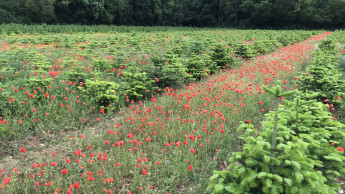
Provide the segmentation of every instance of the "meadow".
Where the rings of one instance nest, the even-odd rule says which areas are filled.
[[[323,94],[314,98],[327,104],[322,111],[328,111],[326,117],[332,122],[344,121],[343,110],[344,89],[340,87],[343,79],[344,32],[304,31],[243,30],[178,28],[117,28],[100,27],[101,33],[95,27],[82,30],[68,26],[70,33],[53,32],[58,28],[18,29],[17,25],[15,30],[2,32],[0,60],[0,95],[0,157],[0,193],[151,193],[205,193],[207,187],[215,193],[224,193],[226,187],[212,185],[209,180],[214,171],[227,169],[233,152],[245,152],[242,147],[246,142],[241,136],[245,133],[237,128],[245,123],[255,130],[255,137],[266,131],[261,122],[276,109],[276,104],[293,99],[289,97],[276,99],[263,86],[270,88],[278,85],[278,80],[282,80],[281,91],[312,90],[311,84]],[[304,82],[306,74],[317,72],[308,69],[318,51],[331,47],[329,55],[335,57],[331,64],[338,65],[339,72],[332,72],[326,89],[323,85]],[[340,157],[343,131],[337,141],[327,142]],[[335,128],[344,130],[344,126],[340,124]],[[328,44],[325,39],[335,41]]]

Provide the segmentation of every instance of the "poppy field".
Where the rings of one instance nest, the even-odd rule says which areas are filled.
[[[0,193],[198,193],[205,193],[214,171],[225,170],[231,153],[242,151],[244,142],[239,137],[244,133],[236,129],[243,123],[251,124],[260,135],[262,128],[261,123],[267,113],[275,110],[275,99],[262,86],[273,87],[282,79],[282,91],[293,91],[299,88],[307,67],[324,39],[333,36],[337,43],[335,55],[344,56],[344,37],[341,32],[245,30],[174,28],[161,30],[157,28],[153,31],[138,30],[129,32],[122,31],[59,33],[45,31],[33,33],[3,33],[0,37],[0,176]],[[328,99],[336,105],[328,108],[335,120],[343,115],[336,109],[341,109],[343,96],[339,93]],[[341,142],[335,142],[340,150]]]
[[[301,31],[292,33],[288,32],[270,31],[200,31],[192,32],[186,31],[156,32],[148,33],[142,32],[106,34],[93,33],[88,35],[80,33],[75,34],[23,35],[3,36],[2,45],[1,62],[2,68],[0,73],[1,85],[0,111],[1,121],[4,125],[0,126],[1,138],[9,138],[34,134],[39,130],[54,132],[66,128],[78,130],[91,122],[100,120],[99,115],[116,112],[119,108],[141,100],[152,98],[154,94],[160,93],[167,87],[172,87],[190,83],[212,74],[218,73],[220,69],[227,68],[238,62],[252,58],[257,55],[271,51],[278,47],[303,40],[311,36],[312,32]]]

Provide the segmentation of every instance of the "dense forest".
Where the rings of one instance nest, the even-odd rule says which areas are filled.
[[[345,28],[345,0],[0,0],[0,24],[7,23],[34,24],[71,24],[92,25],[101,24],[124,25],[157,26],[181,26],[212,27],[231,27],[246,28],[250,27],[259,28]]]

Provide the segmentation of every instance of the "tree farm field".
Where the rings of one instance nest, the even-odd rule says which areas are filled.
[[[185,193],[212,193],[206,190],[213,172],[226,169],[232,152],[242,151],[244,142],[240,137],[243,133],[236,129],[243,123],[251,124],[260,135],[265,115],[275,111],[274,97],[263,89],[263,84],[269,88],[276,86],[278,80],[282,80],[282,91],[292,91],[299,88],[299,82],[321,41],[333,33],[322,31],[235,30],[198,28],[146,28],[123,30],[83,31],[77,30],[73,34],[73,26],[70,33],[55,33],[51,30],[26,33],[3,33],[0,38],[0,193]],[[341,48],[337,54],[343,55]]]

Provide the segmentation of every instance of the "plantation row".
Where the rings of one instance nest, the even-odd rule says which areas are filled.
[[[299,72],[303,71],[312,52],[315,48],[314,44],[330,33],[324,33],[313,37],[306,41],[280,48],[272,54],[255,56],[250,60],[241,60],[242,64],[238,67],[230,69],[221,69],[212,75],[206,75],[204,79],[187,84],[180,89],[174,89],[170,87],[162,88],[161,94],[157,94],[148,101],[139,101],[129,105],[128,108],[120,108],[113,119],[104,121],[102,117],[93,117],[92,120],[100,119],[99,123],[93,127],[84,127],[80,130],[61,135],[52,129],[41,135],[41,140],[36,144],[20,144],[12,150],[13,157],[5,159],[0,164],[2,193],[30,193],[34,192],[47,193],[99,193],[103,192],[112,193],[204,193],[209,183],[209,178],[214,170],[227,168],[227,161],[232,151],[241,151],[244,142],[238,138],[242,132],[236,129],[241,122],[252,123],[259,133],[262,130],[260,124],[265,114],[276,107],[270,94],[264,92],[263,85],[270,87],[279,79],[283,79],[283,90],[294,90],[298,87],[297,83]],[[73,99],[69,95],[83,90],[73,89],[74,85],[67,82],[62,88],[51,87],[51,92],[61,89],[62,94],[69,99]],[[72,104],[69,111],[63,112],[62,121],[71,119],[71,117],[80,115],[81,111],[72,113]],[[40,105],[28,110],[35,113],[39,111]],[[80,104],[85,100],[90,99],[79,95]],[[92,102],[88,102],[84,107],[90,106]],[[207,37],[200,34],[199,39]],[[53,113],[58,115],[62,112],[57,111]],[[98,108],[94,111],[100,112]],[[213,38],[218,37],[213,34]]]
[[[214,193],[338,193],[340,186],[337,178],[343,177],[345,173],[345,161],[344,152],[345,138],[345,125],[339,122],[331,113],[339,108],[344,110],[345,86],[345,78],[339,67],[339,50],[337,40],[342,41],[339,47],[344,48],[344,32],[338,31],[319,44],[318,50],[314,53],[305,73],[301,73],[299,84],[299,91],[295,90],[283,92],[281,80],[273,89],[262,88],[275,97],[274,110],[266,114],[260,131],[256,130],[253,125],[242,123],[237,130],[245,133],[239,138],[244,142],[243,151],[232,153],[227,170],[221,171],[215,171],[208,189],[212,189]],[[340,55],[344,51],[340,49]],[[345,117],[344,113],[340,116]]]
[[[0,71],[0,87],[1,91],[0,100],[0,138],[24,137],[31,133],[39,131],[55,131],[63,129],[80,129],[90,123],[100,121],[102,114],[111,113],[118,110],[122,106],[150,98],[157,92],[161,92],[167,87],[176,86],[195,81],[217,72],[222,68],[231,67],[237,63],[254,57],[261,54],[270,52],[277,48],[306,39],[317,32],[301,31],[252,31],[206,30],[180,31],[173,30],[165,32],[145,32],[135,31],[130,33],[86,34],[77,34],[19,35],[1,36]]]

